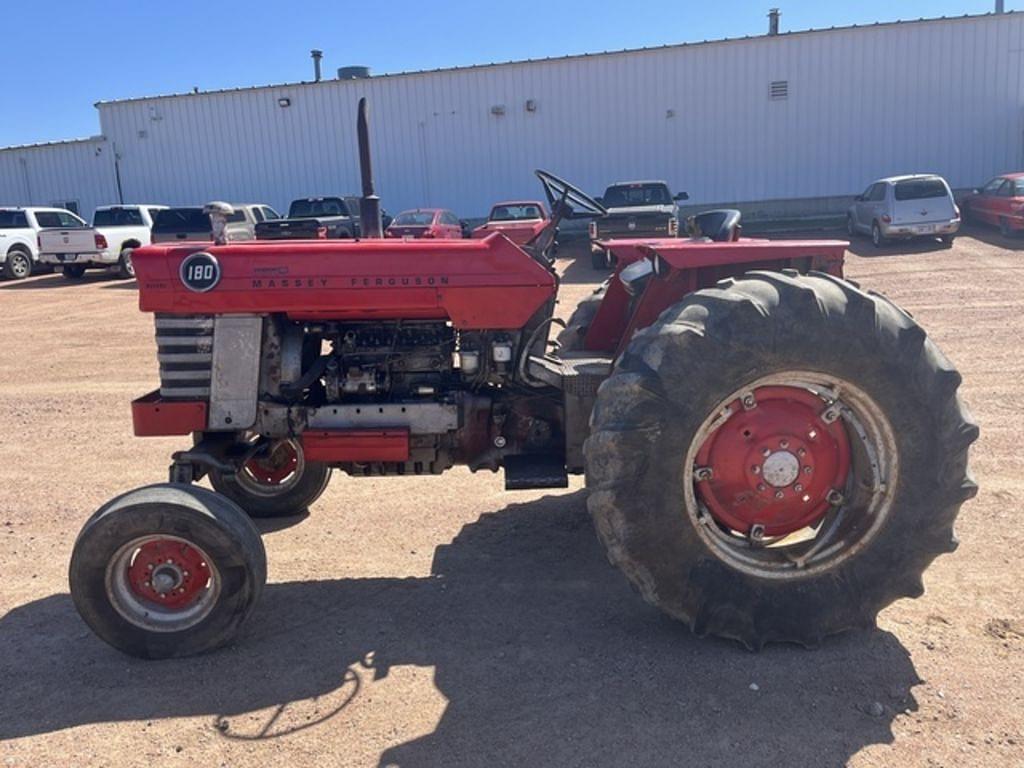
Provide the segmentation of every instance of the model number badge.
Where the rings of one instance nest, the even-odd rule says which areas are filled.
[[[221,276],[221,271],[218,260],[210,253],[200,252],[189,255],[181,264],[179,273],[182,283],[190,290],[196,292],[205,292],[211,290],[219,283]]]

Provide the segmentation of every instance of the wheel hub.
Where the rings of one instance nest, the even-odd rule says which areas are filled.
[[[278,485],[298,470],[299,459],[297,451],[290,441],[279,441],[263,455],[252,458],[245,465],[245,470],[258,482],[265,485]]]
[[[710,432],[697,452],[694,474],[698,496],[718,523],[739,534],[777,537],[816,524],[833,505],[835,490],[843,488],[850,471],[850,443],[843,421],[835,416],[834,409],[816,394],[797,386],[764,386],[727,404],[726,417]]]
[[[203,591],[210,579],[210,568],[203,555],[185,542],[177,539],[158,539],[148,540],[140,547],[128,569],[128,579],[131,590],[136,596],[170,610],[182,610],[190,606]]]

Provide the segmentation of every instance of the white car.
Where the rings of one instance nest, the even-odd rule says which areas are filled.
[[[917,174],[881,179],[870,185],[855,201],[848,211],[847,228],[851,236],[861,233],[870,235],[875,246],[882,247],[888,240],[920,237],[939,238],[947,245],[951,245],[960,227],[961,217],[948,184],[942,177],[932,174]]]
[[[116,268],[117,277],[127,279],[135,276],[130,254],[134,249],[151,243],[153,224],[158,212],[167,208],[159,205],[113,205],[98,207],[94,213],[92,226],[45,229],[38,234],[41,263],[62,267],[64,276],[73,279],[81,278],[88,268]]]
[[[85,222],[76,215],[64,209],[37,207],[21,207],[17,208],[0,208],[0,276],[9,279],[22,279],[30,276],[39,260],[38,235],[39,231],[48,227],[74,227],[85,226]]]

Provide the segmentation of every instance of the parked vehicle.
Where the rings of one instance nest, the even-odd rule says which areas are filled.
[[[486,223],[474,229],[470,235],[474,238],[482,238],[499,231],[518,245],[523,245],[535,237],[545,226],[549,218],[545,205],[538,201],[508,201],[495,204],[491,210]]]
[[[209,214],[201,207],[172,207],[157,212],[152,231],[152,243],[183,241],[213,241],[213,232]],[[255,239],[255,228],[258,222],[280,217],[274,209],[264,204],[231,204],[234,212],[228,216],[226,232],[228,241],[245,241]]]
[[[673,195],[665,181],[632,181],[611,184],[597,200],[608,210],[606,215],[590,223],[589,230],[593,266],[599,269],[609,267],[611,253],[601,242],[615,238],[675,237],[679,235],[679,213],[678,202],[688,200],[690,196],[685,192]]]
[[[441,209],[424,208],[404,211],[396,215],[385,231],[385,237],[392,238],[403,237],[445,239],[463,239],[463,231],[462,224],[456,215],[449,210]]]
[[[952,245],[961,223],[960,213],[948,184],[942,177],[930,174],[917,174],[880,179],[869,186],[855,201],[848,211],[847,228],[851,237],[861,233],[870,235],[875,246],[880,248],[889,240],[922,237],[939,237],[946,245]]]
[[[1004,236],[1010,237],[1024,229],[1024,173],[1014,173],[996,177],[964,199],[962,205],[964,219],[993,225],[998,227]]]
[[[38,234],[41,230],[50,227],[86,227],[85,221],[73,213],[64,209],[41,207],[20,207],[18,208],[0,208],[0,277],[8,279],[23,279],[31,275],[39,263],[39,253]]]
[[[41,230],[38,236],[40,262],[62,268],[65,278],[81,278],[87,269],[116,267],[116,275],[124,280],[135,276],[131,258],[133,250],[151,242],[151,232],[156,214],[167,206],[153,205],[118,205],[98,207],[94,213],[92,227],[55,228]]]
[[[287,217],[262,222],[256,226],[256,238],[260,240],[303,239],[344,239],[360,237],[361,233],[359,198],[352,196],[314,197],[293,200],[290,204]]]
[[[755,649],[770,641],[816,646],[828,635],[874,624],[878,612],[899,598],[922,594],[922,573],[935,557],[957,548],[953,526],[961,504],[977,492],[967,468],[969,447],[979,434],[956,393],[961,377],[914,319],[890,301],[843,278],[844,241],[752,241],[738,238],[739,214],[720,210],[694,224],[703,237],[612,240],[617,269],[600,293],[580,306],[552,347],[559,278],[542,249],[562,217],[599,218],[605,209],[584,192],[547,172],[537,171],[553,211],[545,234],[524,248],[502,237],[455,242],[417,239],[260,245],[149,246],[136,253],[141,311],[154,313],[161,387],[132,402],[133,426],[139,436],[180,436],[183,450],[172,454],[168,483],[134,489],[105,504],[86,521],[74,545],[69,571],[71,597],[81,617],[100,638],[126,653],[154,659],[195,654],[229,643],[256,605],[267,575],[265,550],[251,518],[293,515],[317,502],[335,469],[356,479],[439,474],[457,465],[485,473],[503,469],[507,490],[567,488],[569,474],[585,474],[590,514],[608,554],[645,599],[700,634],[731,638]],[[364,188],[373,196],[364,100],[359,121]],[[316,512],[345,514],[338,502]],[[207,476],[214,491],[192,485]]]

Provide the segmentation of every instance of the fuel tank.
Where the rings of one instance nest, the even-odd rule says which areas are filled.
[[[417,240],[249,241],[217,246],[201,243],[145,246],[133,252],[142,311],[189,315],[193,314],[282,313],[295,320],[325,320],[430,319],[451,321],[456,328],[489,329],[520,329],[556,293],[556,279],[553,273],[500,233],[481,240]]]

